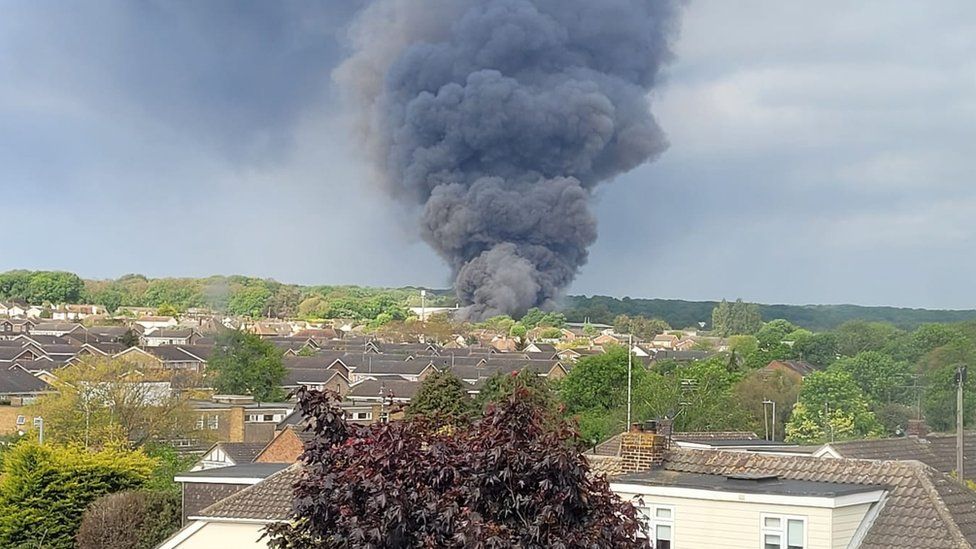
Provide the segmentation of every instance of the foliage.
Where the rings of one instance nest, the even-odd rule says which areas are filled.
[[[155,463],[141,451],[127,451],[111,446],[95,453],[76,447],[40,446],[32,442],[24,442],[16,446],[4,460],[3,473],[0,477],[0,546],[8,548],[44,547],[57,549],[74,547],[74,539],[85,510],[91,502],[104,495],[124,490],[139,488],[149,479]]]
[[[754,431],[762,433],[767,429],[766,421],[770,421],[769,430],[773,428],[772,421],[763,419],[772,415],[772,406],[762,404],[767,400],[775,402],[776,407],[775,426],[777,439],[781,440],[785,435],[784,429],[789,420],[792,409],[798,398],[801,382],[796,376],[789,375],[781,371],[757,371],[752,373],[735,385],[734,390],[735,399],[750,416],[750,426]]]
[[[911,368],[907,363],[896,361],[888,355],[875,351],[864,351],[852,357],[844,357],[835,362],[829,369],[847,372],[854,380],[872,403],[901,402],[906,398],[907,392],[903,387],[910,382]]]
[[[640,339],[647,340],[651,340],[655,336],[672,329],[668,323],[660,319],[654,318],[649,319],[640,315],[632,317],[625,315],[619,315],[613,320],[614,329],[617,333],[632,334]]]
[[[35,304],[51,303],[53,304],[70,303],[80,302],[84,288],[84,281],[75,274],[57,271],[11,271],[0,274],[0,300],[16,299]]]
[[[883,427],[869,408],[869,401],[849,372],[838,369],[813,372],[804,379],[800,392],[798,402],[786,427],[787,441],[802,443],[812,443],[853,438],[880,436],[883,432]]]
[[[628,382],[628,349],[624,347],[614,346],[602,354],[587,356],[579,360],[561,384],[560,388],[562,401],[566,404],[569,411],[576,412],[593,409],[608,410],[621,406],[626,402],[626,390]],[[632,383],[638,383],[646,372],[641,364],[635,361],[632,370]]]
[[[430,374],[421,384],[415,396],[411,401],[406,411],[408,417],[425,416],[434,421],[449,424],[457,424],[467,419],[474,409],[472,399],[468,396],[464,382],[449,371],[436,371]]]
[[[874,322],[887,322],[903,329],[913,329],[924,323],[943,323],[958,322],[976,319],[976,310],[931,310],[885,307],[867,307],[850,305],[758,305],[762,318],[780,318],[813,331],[824,331],[831,330],[850,320],[864,320]],[[698,327],[698,323],[710,321],[713,309],[720,303],[712,301],[690,301],[680,300],[617,298],[605,296],[569,296],[564,299],[565,307],[563,311],[570,322],[582,322],[588,319],[592,322],[612,324],[617,315],[642,316],[649,318],[660,318],[675,327]]]
[[[85,549],[154,549],[181,526],[181,502],[179,493],[156,492],[139,490],[129,490],[103,496],[92,503],[84,513],[76,538],[78,547]]]
[[[475,400],[476,411],[484,411],[489,405],[501,403],[505,401],[518,391],[525,395],[538,405],[556,411],[556,402],[550,382],[526,369],[511,373],[497,372],[484,381]]]
[[[902,331],[889,323],[871,322],[857,320],[844,323],[834,331],[837,339],[837,352],[842,356],[852,357],[864,351],[883,351],[902,335]]]
[[[180,312],[173,304],[165,303],[158,307],[157,311],[157,315],[167,317],[178,317]]]
[[[51,441],[97,447],[112,443],[124,443],[138,446],[153,440],[170,440],[184,435],[193,429],[192,414],[187,400],[173,392],[166,380],[168,373],[157,372],[125,359],[116,359],[88,357],[76,363],[59,369],[57,378],[53,383],[56,393],[44,396],[32,407],[31,414],[45,418],[45,437]]]
[[[971,412],[964,418],[967,423],[972,421],[972,411],[976,409],[976,349],[969,341],[956,341],[929,352],[919,363],[918,368],[926,388],[923,394],[923,407],[926,421],[931,428],[938,431],[949,431],[955,429],[957,385],[955,379],[956,366],[962,364],[971,365],[964,387],[964,409]]]
[[[208,364],[208,375],[213,381],[213,385],[218,392],[226,394],[244,394],[253,396],[258,401],[279,401],[283,399],[281,384],[286,374],[281,353],[274,345],[253,334],[236,331],[225,331],[218,336],[213,354]]]
[[[785,341],[790,334],[797,330],[797,326],[783,319],[776,319],[764,324],[755,335],[759,346],[763,349],[770,349],[779,346]]]
[[[254,318],[265,316],[267,303],[272,296],[271,290],[262,285],[249,285],[242,288],[231,296],[228,302],[228,312],[235,315],[244,316]]]
[[[530,330],[538,327],[561,328],[565,325],[565,316],[559,312],[544,312],[537,308],[530,308],[527,312],[520,320],[521,324]]]
[[[151,477],[146,483],[145,488],[155,492],[166,492],[177,495],[181,494],[181,485],[174,481],[174,477],[180,473],[187,471],[197,462],[197,456],[190,454],[181,454],[169,443],[165,441],[153,441],[144,445],[142,449],[147,455],[156,461],[156,466]]]
[[[795,342],[792,348],[793,354],[797,357],[817,366],[826,367],[833,363],[838,357],[838,345],[837,336],[832,333],[824,333],[822,334],[815,334],[809,337],[800,339]]]
[[[762,319],[758,305],[743,302],[740,298],[731,304],[723,299],[712,312],[712,330],[722,336],[754,334],[762,327]]]
[[[270,526],[270,548],[283,549],[318,547],[561,547],[624,548],[647,547],[647,542],[636,537],[640,527],[633,505],[620,501],[603,478],[592,478],[585,458],[572,446],[577,434],[565,422],[554,426],[545,410],[534,405],[519,392],[500,405],[489,407],[484,416],[465,429],[443,430],[421,419],[365,426],[348,425],[328,394],[300,391],[300,405],[306,417],[312,417],[314,439],[306,445],[305,470],[295,487],[296,520]]]

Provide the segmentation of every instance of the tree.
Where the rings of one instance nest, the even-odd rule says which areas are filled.
[[[518,392],[502,404],[489,407],[483,416],[465,429],[442,430],[420,418],[398,422],[360,426],[347,423],[329,394],[300,390],[300,406],[305,416],[313,418],[313,440],[306,445],[304,473],[294,487],[295,520],[269,526],[272,549],[356,546],[382,548],[405,547],[483,548],[494,547],[553,547],[632,548],[649,546],[636,536],[641,527],[634,507],[611,492],[605,479],[591,477],[587,462],[575,447],[576,433],[563,421],[554,426],[546,411]]]
[[[74,548],[75,536],[85,510],[91,502],[106,494],[140,488],[150,476],[155,462],[140,451],[128,451],[111,446],[94,453],[77,447],[40,446],[32,442],[25,442],[17,445],[5,458],[0,483],[0,547],[41,547],[59,549]]]
[[[815,334],[809,337],[797,340],[792,347],[793,354],[798,358],[802,359],[812,364],[825,368],[834,362],[838,357],[838,347],[837,336],[832,333],[824,333],[822,334]]]
[[[477,411],[482,412],[490,405],[502,403],[518,391],[522,391],[538,405],[555,411],[557,404],[548,381],[544,378],[526,369],[511,373],[497,372],[487,379],[482,385],[475,399],[475,407]]]
[[[154,549],[181,526],[181,501],[178,493],[153,492],[138,490],[130,490],[104,496],[94,501],[84,513],[76,539],[78,547],[89,549]]]
[[[43,303],[47,302],[55,304],[66,303],[78,303],[84,290],[84,282],[76,274],[64,272],[36,272],[31,275],[27,286],[25,298],[32,303]]]
[[[855,320],[846,322],[837,328],[834,332],[837,338],[837,351],[839,355],[852,357],[861,352],[868,351],[883,351],[898,338],[903,335],[902,331],[889,323],[859,321]]]
[[[82,361],[59,369],[53,383],[56,393],[44,396],[32,408],[32,415],[44,417],[46,439],[57,442],[77,444],[87,447],[100,447],[114,442],[138,446],[153,440],[170,440],[184,436],[193,430],[192,411],[186,399],[172,391],[167,381],[169,374],[123,359],[86,357]]]
[[[226,331],[219,335],[211,359],[208,364],[208,374],[213,380],[214,387],[218,392],[228,394],[245,394],[253,396],[257,401],[280,401],[284,395],[280,386],[287,372],[283,365],[282,354],[275,346],[253,334],[236,331]]]
[[[120,337],[119,342],[120,343],[127,348],[138,346],[140,344],[140,340],[139,336],[135,331],[130,328]]]
[[[411,401],[406,411],[407,417],[426,416],[434,420],[450,424],[456,424],[465,420],[473,412],[473,403],[466,390],[464,382],[448,370],[432,372],[421,384],[416,395]]]
[[[591,409],[608,410],[618,407],[625,403],[628,374],[628,349],[617,345],[608,349],[606,353],[584,357],[577,362],[561,384],[560,390],[562,400],[571,412],[578,412]],[[632,383],[638,383],[645,372],[642,365],[635,363],[632,369]]]
[[[776,405],[775,424],[777,439],[781,440],[785,435],[784,429],[789,420],[793,406],[797,400],[801,384],[798,378],[777,370],[772,371],[756,371],[749,375],[735,386],[734,391],[736,399],[752,418],[751,427],[758,432],[766,431],[766,418],[772,415],[772,407],[763,401],[773,401]],[[774,425],[770,425],[771,432]]]
[[[614,321],[614,330],[619,333],[632,334],[640,339],[649,340],[655,336],[671,329],[671,326],[666,322],[660,319],[654,318],[649,319],[643,316],[630,317],[626,315],[618,315]]]
[[[262,285],[252,285],[243,287],[232,293],[228,303],[228,311],[233,314],[255,318],[264,316],[268,311],[268,303],[272,296],[272,292],[266,287]]]
[[[956,367],[961,364],[976,365],[976,348],[968,339],[955,341],[927,353],[918,363],[918,370],[922,377],[921,383],[925,388],[922,397],[925,418],[930,427],[939,431],[955,430],[956,404],[956,395],[957,387],[955,379]],[[964,410],[969,412],[963,420],[968,424],[972,419],[973,410],[976,410],[976,377],[973,366],[971,366],[964,387]]]
[[[828,370],[811,373],[804,379],[798,400],[786,429],[787,440],[792,442],[811,443],[862,437],[880,436],[883,432],[883,427],[870,410],[868,400],[854,379],[848,372],[841,370]]]
[[[756,338],[760,347],[767,350],[780,345],[785,341],[788,335],[797,329],[795,325],[783,319],[776,319],[766,323],[760,328],[756,334]]]
[[[712,311],[712,330],[722,336],[755,334],[762,326],[762,320],[758,305],[743,302],[740,298],[730,305],[724,298]]]
[[[908,395],[905,386],[910,383],[911,368],[907,363],[895,361],[891,356],[875,351],[864,351],[852,357],[843,357],[829,367],[833,370],[839,370],[848,372],[872,403],[879,404],[890,402],[902,402]]]
[[[158,307],[157,312],[159,316],[171,317],[175,317],[179,316],[179,310],[173,305],[168,303],[164,303]]]

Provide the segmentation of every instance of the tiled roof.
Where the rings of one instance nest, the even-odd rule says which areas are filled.
[[[390,396],[402,399],[410,399],[414,397],[419,389],[421,382],[407,381],[406,380],[382,379],[376,380],[368,379],[351,386],[346,398],[373,398],[378,399],[382,396]]]
[[[585,455],[590,467],[590,475],[611,477],[618,476],[623,473],[622,466],[622,460],[617,457],[598,455]]]
[[[215,519],[222,518],[260,520],[270,522],[286,520],[292,515],[293,486],[297,481],[301,472],[301,464],[295,464],[270,476],[264,480],[210,506],[202,510],[197,516],[202,518]]]
[[[923,438],[910,437],[879,439],[856,440],[831,443],[827,445],[842,457],[864,459],[908,460],[912,459],[920,461],[944,473],[949,473],[956,470],[956,434],[930,434]],[[964,436],[964,463],[967,479],[976,480],[976,432],[967,432]]]
[[[54,389],[41,379],[16,366],[12,367],[2,366],[0,369],[0,394],[32,394],[52,390]]]
[[[840,459],[823,459],[804,456],[779,456],[742,452],[676,449],[670,451],[664,467],[668,470],[722,475],[759,472],[789,479],[882,485],[889,491],[884,505],[861,545],[861,549],[883,549],[910,548],[949,549],[972,548],[976,540],[976,494],[942,473],[918,461],[891,461]]]
[[[219,445],[228,456],[233,460],[235,464],[244,464],[253,462],[254,458],[261,452],[267,443],[233,442],[220,442]]]

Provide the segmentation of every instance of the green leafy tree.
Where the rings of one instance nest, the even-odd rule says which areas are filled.
[[[841,369],[813,372],[804,379],[797,404],[786,427],[787,441],[802,443],[815,443],[833,440],[878,436],[884,433],[883,427],[871,411],[869,405],[869,401],[851,374]]]
[[[40,547],[59,549],[66,549],[75,547],[75,538],[84,512],[90,503],[104,495],[125,490],[140,488],[150,477],[156,463],[139,450],[134,452],[108,447],[95,453],[74,447],[41,446],[30,442],[19,444],[6,456],[0,481],[0,546],[12,548]]]
[[[785,435],[784,429],[788,422],[794,405],[797,400],[801,384],[800,379],[780,371],[755,371],[734,386],[735,399],[750,416],[750,428],[759,433],[764,433],[767,428],[772,432],[774,425],[778,441],[782,439]],[[776,406],[775,426],[769,418],[773,411],[772,406],[763,403],[767,401],[775,402]]]
[[[474,403],[467,393],[467,388],[464,382],[448,370],[432,372],[421,384],[416,395],[411,401],[406,410],[407,417],[425,416],[437,421],[456,424],[466,421],[474,410]]]
[[[837,339],[837,351],[839,355],[851,357],[865,351],[883,351],[895,342],[898,338],[902,336],[903,332],[891,324],[879,322],[849,321],[838,327],[834,332]]]
[[[257,401],[280,401],[283,397],[281,384],[286,374],[282,359],[282,353],[272,344],[255,335],[238,331],[227,331],[219,335],[212,356],[208,364],[208,374],[218,392],[228,394],[243,394],[252,395]]]
[[[228,311],[233,314],[255,318],[264,316],[268,311],[268,303],[272,296],[272,292],[267,287],[256,285],[243,287],[232,293],[228,303]]]
[[[795,325],[783,319],[776,319],[764,324],[756,334],[756,338],[760,347],[764,349],[770,349],[781,345],[786,339],[788,335],[797,329]]]
[[[628,376],[628,349],[616,346],[608,349],[606,353],[584,357],[577,362],[566,378],[562,380],[560,388],[562,400],[570,411],[575,412],[594,409],[609,410],[620,406],[626,402],[626,391]],[[632,371],[632,382],[637,384],[646,372],[640,363],[635,361]]]
[[[532,399],[539,405],[555,411],[557,404],[553,394],[553,390],[548,381],[544,378],[526,369],[522,369],[517,372],[509,373],[497,372],[484,381],[474,401],[476,410],[482,411],[492,404],[497,404],[505,401],[518,391]]]
[[[885,354],[875,351],[864,351],[852,357],[843,357],[830,366],[830,370],[839,370],[849,373],[870,401],[877,404],[902,401],[909,395],[904,387],[909,383],[912,370],[907,363],[897,361]]]
[[[78,548],[91,549],[153,549],[181,527],[181,502],[179,493],[156,492],[139,490],[130,490],[103,496],[92,503],[84,513],[76,539]]]
[[[32,303],[43,303],[48,302],[56,304],[65,303],[78,303],[84,290],[84,282],[76,274],[64,272],[37,272],[30,275],[27,291],[26,299]]]
[[[762,320],[758,305],[743,302],[740,298],[731,304],[723,299],[715,308],[712,313],[712,330],[722,336],[754,334],[762,327]]]
[[[964,410],[970,411],[963,418],[967,425],[972,421],[973,415],[972,411],[976,409],[976,358],[976,348],[967,340],[959,340],[937,348],[925,355],[918,363],[918,370],[922,377],[921,383],[926,387],[921,397],[926,421],[931,428],[938,431],[955,431],[957,385],[955,379],[956,368],[960,365],[970,365],[964,389]]]
[[[173,305],[168,303],[164,303],[158,307],[157,312],[158,316],[175,317],[179,316],[179,310]]]
[[[824,368],[828,366],[838,359],[838,343],[837,336],[832,333],[813,334],[815,335],[795,341],[792,351],[795,356],[817,366]]]

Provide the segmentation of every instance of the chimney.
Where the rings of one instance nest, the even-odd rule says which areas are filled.
[[[630,430],[621,435],[620,457],[622,461],[621,466],[622,472],[627,473],[645,471],[663,464],[664,458],[668,445],[668,437],[658,433],[660,424],[656,421],[649,421],[643,424],[637,423],[632,425]]]
[[[229,416],[228,441],[231,442],[245,442],[246,433],[245,432],[245,427],[244,406],[236,405],[231,407]]]
[[[906,434],[907,436],[919,438],[925,438],[928,433],[928,428],[924,420],[918,419],[910,419],[907,423]]]

